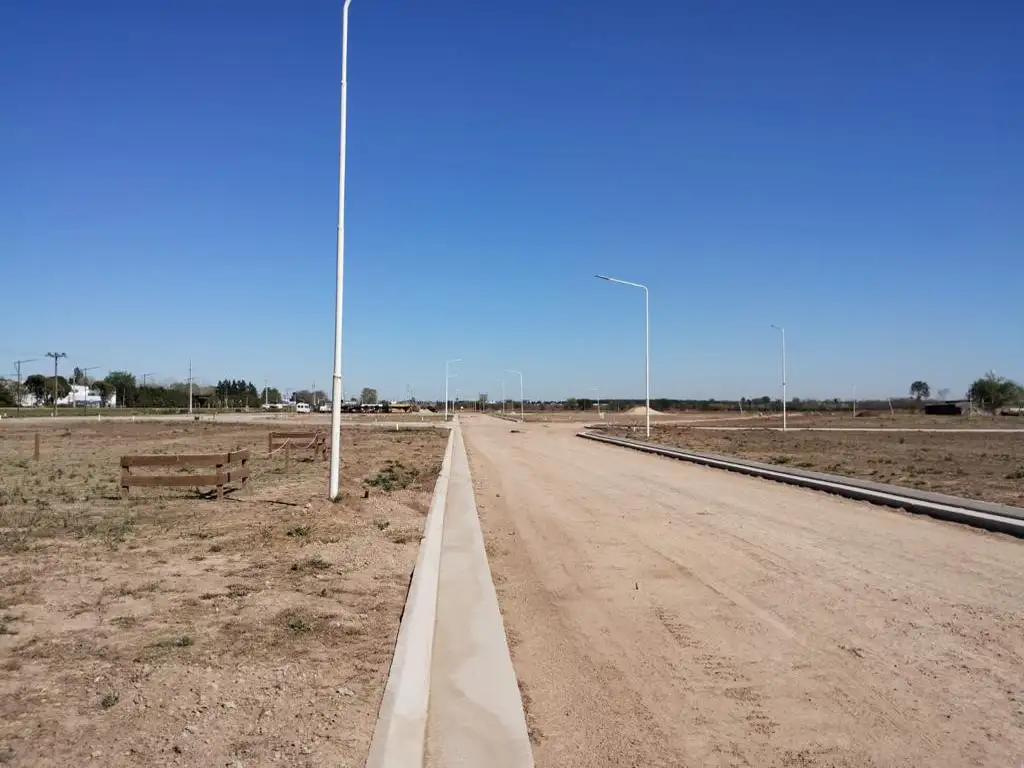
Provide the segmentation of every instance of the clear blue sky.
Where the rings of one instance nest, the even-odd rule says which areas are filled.
[[[440,396],[445,358],[465,357],[457,384],[464,395],[497,391],[502,368],[522,369],[529,397],[563,397],[599,387],[603,396],[643,396],[643,294],[592,279],[598,271],[651,284],[653,384],[656,396],[758,396],[778,392],[778,322],[788,328],[791,396],[902,394],[914,378],[959,392],[986,369],[1024,379],[1024,2],[870,1],[853,3],[680,0],[522,0],[518,2],[353,0],[351,21],[345,352],[345,392],[375,385],[383,396]],[[0,258],[5,289],[0,309],[0,374],[16,359],[64,349],[70,363],[184,378],[191,356],[199,380],[241,377],[286,388],[327,387],[332,357],[340,25],[340,0],[35,1],[0,6]]]

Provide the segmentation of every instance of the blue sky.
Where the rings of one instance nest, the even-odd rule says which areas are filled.
[[[1017,2],[832,2],[525,0],[518,2],[353,0],[351,19],[344,389],[376,386],[384,396],[440,396],[445,358],[464,357],[454,389],[495,393],[503,368],[523,369],[528,397],[556,398],[601,388],[602,396],[643,396],[643,293],[592,279],[604,272],[651,285],[653,387],[655,396],[757,396],[778,392],[778,339],[769,322],[787,326],[792,396],[897,395],[917,377],[959,393],[985,369],[1024,379],[1024,257],[1024,4]],[[328,387],[332,353],[341,2],[41,0],[0,6],[0,258],[6,290],[0,308],[0,361],[66,350],[70,363],[184,378],[190,356],[199,380],[242,377],[287,388]]]

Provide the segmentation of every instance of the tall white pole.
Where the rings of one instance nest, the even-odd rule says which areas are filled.
[[[520,371],[512,369],[506,369],[506,371],[518,375],[520,382],[520,401],[521,407],[520,409],[521,421],[525,422],[524,394],[523,383],[523,375]]]
[[[650,402],[650,333],[649,310],[649,295],[647,286],[643,286],[645,298],[645,359],[646,381],[646,437],[649,441],[651,435],[650,420],[651,415]]]
[[[599,391],[598,387],[594,387],[593,390],[595,392],[597,404],[597,409],[598,417],[601,418],[601,403]]]
[[[786,351],[785,331],[784,327],[778,325],[772,324],[773,328],[780,330],[781,334],[782,350],[782,404],[783,426],[783,431],[787,431],[787,416],[786,403],[787,397],[786,393],[787,389],[787,374]]]
[[[342,394],[342,343],[343,309],[345,196],[347,120],[347,67],[348,45],[348,17],[351,0],[345,0],[342,13],[342,49],[340,111],[338,217],[336,247],[337,272],[336,277],[336,304],[332,396],[331,449],[329,476],[329,498],[333,501],[338,501],[340,494],[341,406]]]
[[[645,397],[646,417],[646,437],[650,439],[650,331],[649,308],[649,291],[646,285],[602,275],[594,275],[599,279],[611,282],[643,289],[645,297],[645,375],[646,393]]]
[[[190,358],[189,363],[189,382],[188,399],[189,397],[188,412],[189,416],[193,416],[193,385],[192,362]]]
[[[445,404],[444,419],[447,424],[449,409],[449,380],[451,376],[449,369],[450,365],[454,363],[462,362],[462,358],[458,359],[453,359],[445,362]]]
[[[505,385],[504,379],[501,379],[502,389],[502,415],[505,415],[506,398],[506,394]]]

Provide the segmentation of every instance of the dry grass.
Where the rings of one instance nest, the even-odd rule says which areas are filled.
[[[119,498],[117,458],[124,453],[216,452],[247,447],[263,455],[269,426],[151,423],[78,425],[43,430],[42,460],[31,460],[32,426],[0,427],[0,669],[0,760],[13,764],[196,765],[268,763],[359,764],[365,756],[433,483],[443,455],[445,435],[437,430],[382,432],[359,429],[346,433],[343,448],[343,501],[335,506],[326,501],[326,463],[293,459],[286,474],[283,457],[253,459],[250,486],[218,503],[188,489],[134,489],[127,501]],[[388,490],[363,483],[396,464],[416,471],[403,486]]]
[[[1019,506],[1024,503],[1024,433],[942,432],[818,432],[762,430],[722,431],[677,426],[652,428],[652,442],[703,452],[733,456],[785,466],[848,476],[935,492]],[[610,428],[607,433],[642,439],[634,429]]]

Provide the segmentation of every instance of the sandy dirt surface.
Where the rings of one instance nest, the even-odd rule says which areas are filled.
[[[342,504],[326,502],[326,463],[292,456],[286,472],[283,454],[253,459],[250,486],[218,503],[187,488],[133,489],[128,500],[118,499],[118,456],[129,453],[215,452],[246,447],[266,453],[266,427],[148,423],[81,426],[43,432],[40,462],[31,460],[32,429],[4,428],[0,442],[0,764],[27,766],[279,765],[362,766],[371,737],[430,496],[447,437],[440,430],[344,433]]]
[[[789,414],[789,426],[797,428],[850,429],[923,429],[932,430],[949,429],[962,430],[973,429],[1024,430],[1024,418],[1011,416],[992,417],[987,415],[963,416],[937,416],[920,413],[897,412],[891,416],[888,412],[862,411],[855,417],[852,412],[820,413],[806,413],[798,412]],[[768,418],[763,416],[760,421],[771,422],[765,426],[781,427],[781,419],[777,413]],[[737,426],[759,426],[756,419],[745,423],[737,421]]]
[[[492,419],[470,418],[464,424],[488,549],[539,766],[1019,766],[1024,758],[1024,541],[830,496],[579,440],[565,425],[524,425],[519,433]]]
[[[696,451],[749,459],[780,465],[859,478],[935,492],[1024,507],[1024,432],[994,433],[980,431],[934,432],[834,432],[754,430],[720,431],[681,426],[652,428],[651,442]],[[607,434],[644,439],[636,430],[612,426],[603,431]]]

